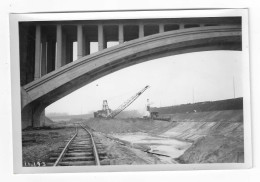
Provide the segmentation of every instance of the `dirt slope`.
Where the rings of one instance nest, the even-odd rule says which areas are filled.
[[[172,116],[172,120],[177,120],[175,126],[162,134],[163,136],[176,138],[185,140],[193,142],[192,146],[184,152],[184,154],[177,159],[180,163],[233,163],[239,163],[244,162],[244,150],[243,117],[243,110],[238,110],[236,111],[223,111],[205,112],[199,113],[177,114]]]
[[[171,117],[171,121],[191,122],[241,122],[239,123],[243,122],[243,114],[242,110],[229,110],[225,111],[218,111],[202,112],[184,113],[170,114],[166,114],[162,116],[169,116]]]
[[[112,119],[107,119],[91,118],[93,119],[86,120],[86,124],[97,131],[99,131],[105,133],[123,133],[142,132],[153,132],[167,130],[172,127],[172,122],[158,121],[139,119],[116,119],[118,118]]]
[[[156,108],[152,108],[151,107],[152,111],[156,111],[162,114],[167,114],[186,113],[191,113],[195,110],[198,112],[220,111],[231,110],[242,110],[243,108],[243,98],[237,98],[233,99],[228,99],[224,100],[212,101],[201,102],[190,104],[192,103],[177,105],[173,106],[169,106]]]
[[[201,138],[196,141],[195,142],[189,149],[184,152],[185,153],[176,160],[180,162],[181,163],[243,163],[244,161],[244,145],[243,138],[240,137],[238,138],[232,136],[214,135],[208,135],[206,136]]]
[[[193,142],[192,146],[184,152],[184,154],[177,159],[180,163],[208,163],[215,162],[213,163],[230,162],[244,162],[244,155],[243,114],[243,110],[231,110],[227,111],[218,111],[194,113],[187,113],[171,114],[171,122],[164,121],[136,119],[112,119],[108,120],[95,118],[87,120],[86,123],[92,128],[98,131],[106,133],[121,133],[144,132],[169,138],[173,138]]]

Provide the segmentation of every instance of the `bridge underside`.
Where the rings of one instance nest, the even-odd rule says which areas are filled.
[[[68,64],[22,87],[22,127],[24,128],[28,126],[41,126],[44,121],[44,109],[49,105],[76,90],[97,79],[121,69],[140,63],[151,60],[163,57],[194,52],[217,50],[234,50],[241,51],[241,28],[238,26],[217,26],[215,27],[206,27],[192,28],[188,30],[182,29],[184,30],[173,31],[152,35],[127,42],[98,52],[94,54],[88,55],[81,58],[74,62]]]

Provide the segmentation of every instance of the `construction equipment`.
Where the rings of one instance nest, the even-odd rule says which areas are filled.
[[[147,99],[146,110],[145,115],[144,113],[143,119],[150,120],[157,120],[170,121],[170,117],[169,116],[165,116],[159,115],[159,112],[153,110],[151,106],[153,103],[148,100],[150,99]]]
[[[102,110],[98,110],[97,112],[94,112],[94,117],[98,117],[105,118],[109,115],[111,115],[109,114],[113,111],[109,108],[107,100],[103,100],[103,103]]]
[[[109,109],[108,105],[106,100],[103,101],[103,110],[100,110],[96,112],[94,112],[94,117],[111,118],[113,118],[120,113],[135,101],[142,93],[150,87],[148,84],[147,86],[146,86],[140,91],[134,95],[126,101],[115,110],[111,112],[111,109]]]
[[[145,113],[143,117],[145,119],[150,119],[151,118],[151,114],[150,105],[151,104],[149,100],[150,99],[147,99],[147,103],[145,107],[146,107],[146,109]]]

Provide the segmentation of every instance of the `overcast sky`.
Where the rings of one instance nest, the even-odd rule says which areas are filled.
[[[127,108],[127,110],[139,110],[141,113],[145,111],[146,100],[149,99],[153,103],[152,107],[175,105],[189,103],[193,103],[193,89],[195,102],[229,99],[234,97],[233,88],[233,77],[235,81],[235,92],[236,97],[242,97],[242,53],[238,51],[210,51],[206,52],[191,53],[162,58],[146,62],[129,67],[110,74],[91,83],[74,92],[46,108],[46,113],[54,113],[52,112],[75,114],[83,114],[92,112],[96,110],[100,110],[104,99],[108,100],[108,104],[111,109],[115,109],[130,97],[149,84],[150,88],[143,93],[134,103]]]

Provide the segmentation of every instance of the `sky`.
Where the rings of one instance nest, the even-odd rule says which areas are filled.
[[[211,101],[234,98],[234,85],[235,91],[235,97],[243,97],[242,72],[242,53],[239,51],[208,51],[204,52],[189,53],[161,58],[142,63],[122,69],[92,82],[54,103],[46,108],[46,113],[55,113],[84,114],[91,113],[102,108],[102,102],[106,99],[110,108],[113,110],[120,106],[124,102],[147,85],[151,86],[135,101],[125,110],[137,110],[144,114],[147,101],[149,98],[152,107],[170,106],[195,102]]]

